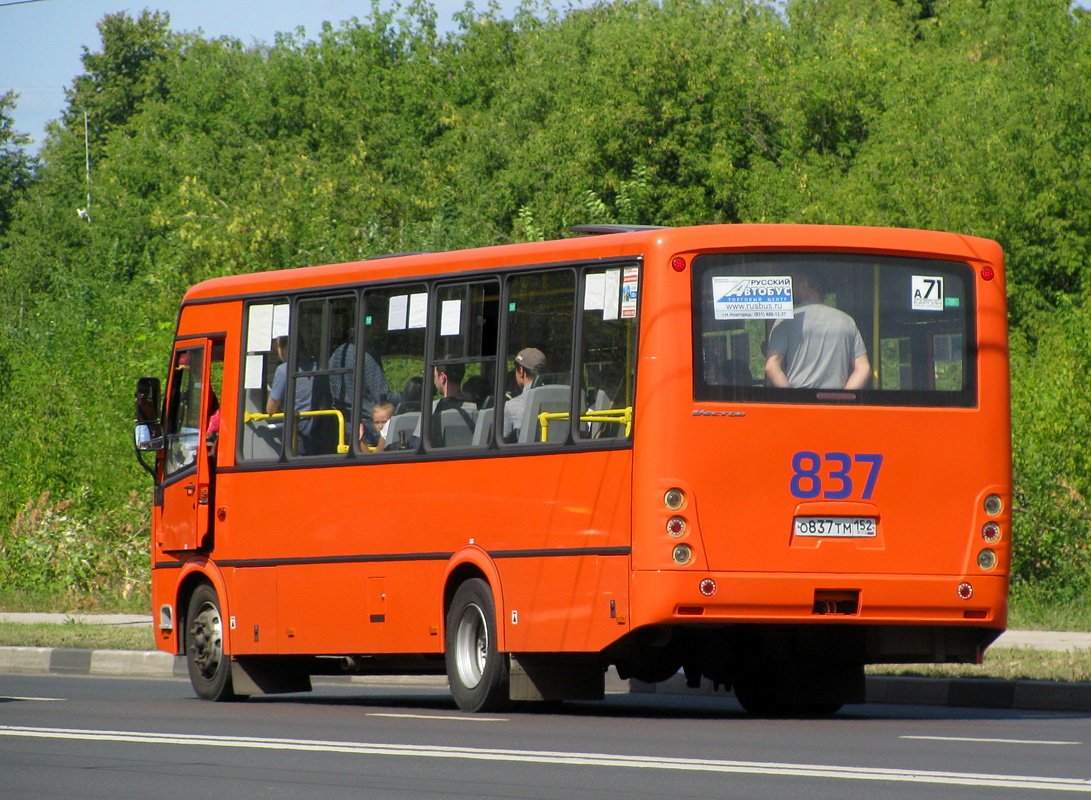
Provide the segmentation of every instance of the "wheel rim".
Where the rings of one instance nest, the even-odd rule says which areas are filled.
[[[488,629],[482,610],[475,604],[470,604],[463,611],[459,619],[455,643],[456,665],[459,679],[466,688],[473,689],[480,683],[486,666],[489,646]]]
[[[216,674],[223,656],[222,623],[218,609],[212,603],[205,603],[193,620],[191,626],[191,640],[189,650],[192,663],[196,665],[203,679],[212,679]]]

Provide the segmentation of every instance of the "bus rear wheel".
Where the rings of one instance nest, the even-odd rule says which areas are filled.
[[[185,631],[185,652],[190,680],[195,692],[200,698],[213,701],[226,701],[238,698],[232,687],[230,657],[225,653],[223,627],[219,601],[215,590],[206,583],[196,588],[189,602]]]
[[[481,579],[471,579],[459,585],[447,614],[445,638],[445,658],[451,692],[459,709],[471,712],[497,711],[509,703],[509,667],[506,654],[497,651],[497,627],[494,601],[489,585]]]

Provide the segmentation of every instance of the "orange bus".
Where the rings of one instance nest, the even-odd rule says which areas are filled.
[[[679,228],[587,226],[567,240],[423,254],[206,280],[182,301],[167,380],[138,380],[136,448],[156,484],[152,533],[152,590],[159,649],[186,657],[195,692],[208,700],[308,689],[314,674],[447,674],[456,704],[468,711],[494,710],[511,700],[598,698],[610,665],[623,677],[656,683],[677,674],[731,688],[748,711],[826,713],[863,698],[866,663],[975,662],[1006,625],[1011,536],[1010,414],[1003,253],[994,241],[939,232],[836,226],[728,225]]]

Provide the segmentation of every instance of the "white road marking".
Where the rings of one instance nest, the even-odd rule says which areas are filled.
[[[0,700],[17,701],[38,701],[49,702],[64,701],[66,698],[40,697],[8,696],[0,696]]]
[[[898,737],[903,739],[922,740],[951,741],[1008,744],[1035,745],[1081,745],[1083,742],[1073,741],[1041,740],[1029,740],[994,738],[933,736],[921,735],[905,735]]]
[[[404,713],[388,713],[370,712],[366,716],[435,720],[446,720],[472,722],[506,722],[511,720],[500,718],[490,718],[466,715],[466,716],[416,714]]]
[[[1091,780],[1087,779],[902,769],[855,767],[829,765],[678,758],[587,753],[406,745],[355,742],[216,736],[119,731],[47,728],[0,725],[0,736],[48,739],[239,748],[381,756],[404,756],[425,758],[603,767],[826,778],[833,779],[1066,791],[1091,793]]]

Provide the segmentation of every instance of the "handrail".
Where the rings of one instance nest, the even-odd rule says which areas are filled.
[[[338,409],[322,409],[316,410],[297,412],[297,416],[302,417],[327,416],[334,415],[338,420],[338,437],[337,454],[343,454],[350,450],[350,446],[345,443],[345,421],[343,413]],[[244,423],[284,418],[284,412],[278,412],[273,414],[244,412]]]
[[[625,435],[629,436],[632,428],[633,410],[630,406],[619,409],[611,409],[589,410],[579,416],[579,422],[612,423],[625,424]],[[542,430],[542,441],[546,443],[548,436],[548,424],[550,420],[567,420],[571,418],[569,412],[540,412],[537,418]]]

